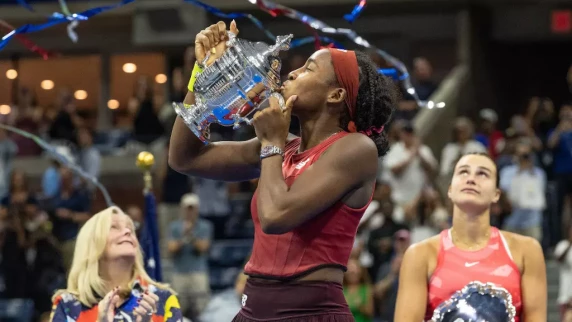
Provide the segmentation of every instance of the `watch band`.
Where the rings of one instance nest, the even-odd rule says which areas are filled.
[[[275,155],[279,155],[283,157],[284,157],[284,153],[283,150],[276,146],[270,145],[269,145],[262,148],[260,154],[260,158],[261,160]]]

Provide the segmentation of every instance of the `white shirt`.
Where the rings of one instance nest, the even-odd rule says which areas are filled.
[[[445,146],[442,152],[441,160],[441,164],[440,175],[446,176],[452,173],[455,164],[462,155],[470,153],[486,153],[487,151],[486,147],[479,142],[474,140],[468,141],[465,145],[461,145],[455,142],[449,143]]]
[[[572,249],[566,255],[563,260],[559,267],[560,274],[559,287],[559,294],[557,300],[558,304],[565,304],[572,300]],[[557,258],[561,256],[566,250],[570,246],[570,242],[567,240],[562,240],[556,245],[554,253]]]
[[[389,152],[384,159],[384,167],[388,170],[387,174],[387,178],[392,188],[392,199],[399,205],[405,205],[415,200],[419,196],[427,181],[427,176],[422,166],[420,157],[427,161],[432,167],[437,168],[437,161],[429,148],[424,145],[420,146],[419,153],[408,165],[401,173],[400,175],[396,175],[391,172],[392,168],[411,158],[411,152],[405,146],[403,142],[396,142],[391,148]]]

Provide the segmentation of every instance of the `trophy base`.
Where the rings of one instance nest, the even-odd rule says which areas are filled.
[[[196,119],[193,114],[193,110],[194,106],[189,107],[185,107],[183,103],[179,103],[173,102],[172,104],[174,109],[176,113],[184,122],[197,138],[202,141],[205,145],[209,143],[210,136],[209,125],[210,123],[205,120],[200,124],[192,120]]]

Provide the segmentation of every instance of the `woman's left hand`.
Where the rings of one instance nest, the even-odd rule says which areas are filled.
[[[159,297],[155,294],[147,291],[141,296],[142,297],[138,300],[139,304],[134,310],[134,314],[137,322],[148,322],[152,320],[152,315],[157,312],[157,302],[159,301]]]
[[[274,145],[280,147],[284,145],[288,136],[291,119],[291,115],[292,107],[298,96],[292,95],[285,104],[284,108],[282,109],[277,98],[275,97],[269,97],[270,106],[263,110],[256,113],[252,120],[252,125],[254,126],[256,134],[263,147],[269,145]]]

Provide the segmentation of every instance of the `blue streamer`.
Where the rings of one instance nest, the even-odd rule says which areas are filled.
[[[254,23],[256,27],[263,31],[268,38],[273,41],[276,41],[276,36],[266,29],[260,20],[250,14],[240,13],[236,12],[232,13],[226,13],[215,7],[209,5],[197,0],[183,0],[184,2],[192,4],[200,7],[204,9],[210,13],[220,18],[225,19],[239,19],[244,18],[248,19]],[[314,37],[305,37],[291,40],[291,48],[299,47],[307,44],[314,43],[315,39]],[[343,45],[329,37],[320,37],[320,40],[324,42],[333,43],[337,48],[344,49]]]
[[[315,41],[315,37],[311,36],[308,37],[292,39],[290,47],[295,48],[308,44],[313,44]],[[333,43],[336,48],[341,49],[345,49],[343,45],[333,39],[329,37],[320,37],[321,42]]]
[[[21,6],[32,12],[35,12],[31,5],[26,2],[28,1],[22,0],[17,0],[17,3]]]
[[[378,72],[383,75],[391,78],[397,81],[403,81],[405,76],[407,75],[400,75],[398,70],[394,68],[384,68],[386,69],[381,68],[383,69],[378,69]]]
[[[80,13],[74,14],[67,16],[60,13],[54,13],[48,20],[48,21],[42,24],[27,24],[18,28],[1,38],[0,43],[0,51],[4,48],[15,35],[20,34],[25,34],[37,32],[63,23],[83,21],[87,20],[92,17],[107,11],[119,8],[136,0],[121,0],[118,4],[93,8]],[[17,2],[29,10],[34,11],[32,7],[24,0],[19,0]]]
[[[277,38],[268,30],[264,26],[257,18],[250,14],[240,13],[235,12],[233,13],[225,13],[221,11],[221,10],[217,8],[196,0],[183,0],[184,2],[192,4],[200,7],[204,9],[210,13],[218,17],[225,19],[239,19],[244,18],[248,19],[254,23],[256,27],[263,31],[267,37],[273,41]]]
[[[367,3],[367,1],[365,0],[360,0],[359,4],[356,5],[350,14],[346,14],[344,15],[344,19],[350,23],[353,23],[359,16],[363,10]]]
[[[255,3],[260,9],[265,11],[274,16],[282,15],[301,22],[320,32],[331,35],[336,35],[345,36],[359,46],[374,50],[383,58],[393,66],[401,74],[399,78],[402,82],[405,89],[414,99],[420,107],[426,107],[429,102],[420,100],[411,82],[408,70],[406,66],[403,62],[385,51],[374,46],[365,39],[357,34],[354,30],[346,28],[336,28],[329,25],[324,22],[306,14],[288,7],[281,5],[269,0],[256,0]],[[252,2],[251,0],[246,1]]]

